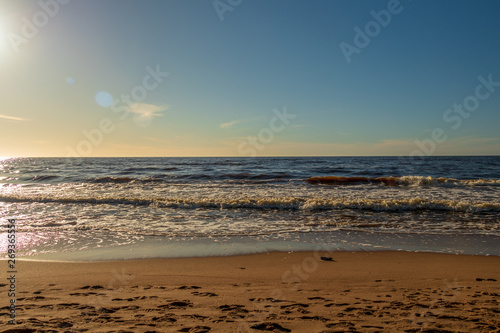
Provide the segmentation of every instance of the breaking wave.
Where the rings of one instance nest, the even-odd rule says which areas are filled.
[[[470,202],[451,200],[437,200],[420,198],[402,199],[382,199],[316,198],[286,197],[270,198],[266,197],[258,198],[253,197],[219,198],[157,198],[109,197],[56,197],[4,195],[0,197],[0,202],[56,203],[73,204],[99,204],[145,206],[151,206],[163,208],[197,209],[201,208],[218,209],[248,209],[267,210],[271,209],[282,210],[328,210],[353,209],[379,211],[415,211],[422,210],[460,212],[500,212],[500,203]]]
[[[370,178],[368,177],[348,177],[326,176],[324,177],[311,177],[305,180],[312,184],[343,185],[367,183],[380,183],[385,185],[394,186],[400,185],[407,186],[440,186],[444,185],[453,186],[491,186],[500,185],[500,179],[480,179],[460,180],[458,179],[441,177],[439,178],[420,176],[385,177]]]

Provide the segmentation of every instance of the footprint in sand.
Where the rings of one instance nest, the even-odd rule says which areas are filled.
[[[384,327],[379,326],[367,325],[363,325],[360,327],[368,329],[372,328],[375,329],[382,329],[383,331]]]
[[[244,307],[244,305],[229,305],[225,304],[227,305],[222,305],[218,307],[217,308],[224,312],[229,312],[227,311],[235,312],[239,312],[248,313],[248,309],[247,311]]]
[[[281,309],[289,308],[305,308],[309,307],[309,304],[303,303],[293,303],[295,304],[284,305],[279,308],[283,308]]]
[[[291,332],[291,330],[280,325],[276,323],[266,322],[258,324],[257,324],[250,327],[250,328],[263,331],[283,332]]]
[[[285,310],[284,313],[289,314],[293,312],[291,311],[296,311],[300,313],[306,314],[310,312],[305,308],[309,307],[309,304],[301,303],[296,303],[294,304],[284,305],[280,307],[281,309]]]
[[[198,320],[203,320],[209,318],[208,316],[205,316],[197,314],[192,314],[188,315],[182,315],[183,318],[188,318]]]
[[[210,331],[211,329],[211,327],[205,326],[198,326],[194,327],[186,327],[179,330],[178,332],[197,333],[205,333]]]
[[[217,309],[221,310],[222,312],[226,312],[228,316],[233,317],[230,319],[237,318],[245,318],[249,312],[248,310],[244,308],[244,305],[229,305],[225,304],[227,305],[222,305],[217,307]],[[233,320],[227,319],[227,316],[222,316],[224,317],[220,317],[220,319],[226,319],[223,321],[227,321],[228,322]]]
[[[63,321],[57,324],[58,329],[59,328],[69,328],[73,326],[73,323]]]
[[[32,297],[26,297],[25,300],[29,300],[31,301],[38,300],[42,300],[46,299],[45,297],[41,296],[36,296]]]
[[[348,321],[336,321],[338,322],[334,322],[326,324],[326,327],[329,328],[350,328],[355,326],[354,324]]]
[[[68,308],[69,308],[81,306],[80,305],[79,303],[59,303],[56,305],[61,307]]]
[[[218,296],[217,294],[209,292],[192,292],[191,294],[195,295],[196,296],[213,297]]]
[[[164,315],[166,316],[158,317],[153,317],[151,320],[155,322],[168,322],[173,323],[177,322],[177,319],[174,318],[170,315]]]
[[[325,322],[331,320],[325,317],[319,316],[303,316],[299,319],[306,320],[320,321]]]
[[[104,287],[100,285],[96,285],[92,286],[85,286],[79,289],[92,289],[90,290],[104,289]]]
[[[185,309],[188,307],[193,307],[193,305],[190,301],[186,300],[184,301],[174,301],[167,304],[158,306],[159,308],[176,309]]]
[[[197,286],[182,286],[177,289],[181,290],[196,289],[201,289],[201,287]]]
[[[250,298],[249,301],[254,302],[271,302],[275,303],[282,302],[286,302],[288,301],[282,300],[271,298]]]

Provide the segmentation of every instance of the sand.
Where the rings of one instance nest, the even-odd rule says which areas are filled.
[[[304,252],[300,253],[274,253],[243,256],[207,258],[135,260],[85,263],[67,263],[18,261],[16,279],[16,325],[9,325],[9,284],[7,280],[0,281],[1,306],[0,313],[0,332],[464,332],[500,332],[500,257],[474,256],[395,252],[344,252],[322,253]],[[7,261],[1,261],[2,271],[7,272]]]

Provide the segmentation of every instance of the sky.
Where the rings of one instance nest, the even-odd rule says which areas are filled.
[[[95,157],[135,156],[361,156],[500,155],[500,5],[499,1],[427,0],[416,1],[302,0],[140,0],[1,0],[0,8],[0,156]]]

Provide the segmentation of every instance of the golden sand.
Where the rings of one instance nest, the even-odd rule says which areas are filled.
[[[8,280],[1,281],[0,332],[267,332],[500,332],[500,257],[472,256],[397,252],[343,252],[323,253],[303,252],[299,253],[276,253],[230,257],[136,260],[84,263],[67,263],[18,261],[16,279],[16,326],[8,325],[9,313]],[[0,265],[8,266],[3,260]]]

